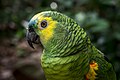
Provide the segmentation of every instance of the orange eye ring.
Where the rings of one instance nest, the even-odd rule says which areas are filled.
[[[43,20],[40,24],[40,29],[42,29],[46,28],[48,24],[46,20]]]

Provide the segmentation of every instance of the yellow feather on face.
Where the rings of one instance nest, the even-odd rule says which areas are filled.
[[[40,37],[41,41],[45,44],[48,40],[49,42],[49,39],[53,37],[54,32],[54,28],[56,28],[56,26],[57,22],[55,21],[50,17],[43,17],[45,16],[41,13],[36,14],[31,20],[34,21],[32,20],[37,20],[37,26],[38,26],[36,30],[38,35],[40,35]],[[43,29],[40,29],[40,25],[42,21],[47,21],[47,27]]]
[[[40,25],[41,21],[46,20],[48,23],[46,28],[39,31],[40,37],[41,35],[41,40],[44,40],[45,44],[51,37],[52,39],[54,32],[54,28],[56,28],[56,23],[58,22],[54,21],[53,20],[51,17],[42,17],[38,18],[39,21],[38,22],[39,24],[37,25]]]

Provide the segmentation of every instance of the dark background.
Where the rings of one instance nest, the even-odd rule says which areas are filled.
[[[40,55],[42,51],[42,49],[40,45],[36,45],[36,49],[34,51],[33,49],[29,47],[25,38],[26,31],[25,27],[27,27],[28,22],[33,15],[39,12],[47,10],[53,10],[58,11],[69,16],[75,20],[80,24],[80,26],[84,28],[90,37],[93,44],[107,56],[112,63],[115,69],[115,71],[117,75],[118,80],[120,80],[120,0],[0,0],[0,80],[45,80],[43,72],[40,66]]]

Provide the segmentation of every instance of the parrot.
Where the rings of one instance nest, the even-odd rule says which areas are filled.
[[[33,44],[42,44],[43,48],[44,48],[40,59],[42,61],[40,62],[46,78],[48,80],[116,80],[116,76],[115,71],[113,66],[106,56],[99,50],[93,45],[89,37],[82,27],[81,28],[77,22],[73,19],[69,17],[68,16],[56,11],[44,11],[34,15],[30,20],[28,24],[27,32],[26,33],[26,39],[30,47],[34,48]]]

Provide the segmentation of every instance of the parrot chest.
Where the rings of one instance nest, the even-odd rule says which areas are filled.
[[[81,58],[81,57],[76,55],[76,56],[65,57],[63,58],[57,57],[53,58],[47,57],[43,55],[42,54],[41,61],[42,67],[46,76],[48,80],[67,80],[65,79],[70,80],[84,80],[84,76],[88,71],[89,67],[86,66],[88,66],[87,62],[88,62],[85,58]]]

